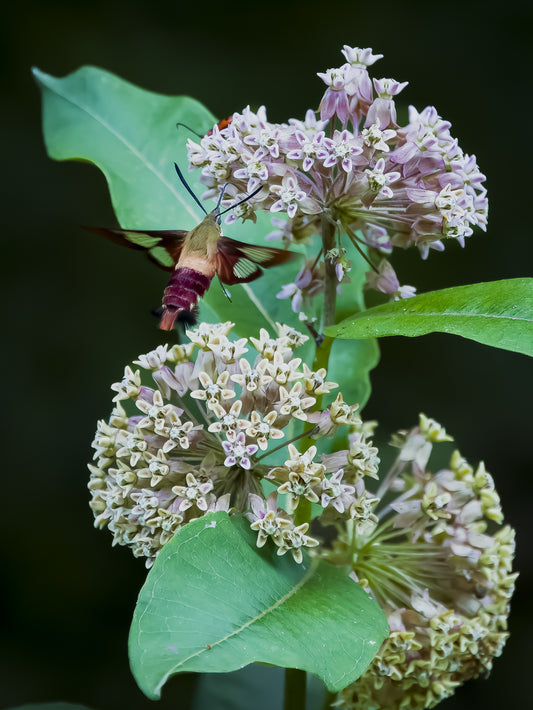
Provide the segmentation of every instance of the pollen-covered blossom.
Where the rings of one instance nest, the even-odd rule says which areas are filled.
[[[452,454],[449,466],[434,473],[427,467],[434,443],[451,439],[435,421],[421,415],[419,426],[399,433],[393,441],[400,450],[396,460],[379,485],[371,506],[375,517],[362,526],[356,518],[336,523],[339,533],[330,550],[323,550],[323,556],[334,564],[348,567],[359,581],[378,602],[388,617],[390,634],[369,667],[359,679],[340,693],[335,706],[352,710],[414,710],[432,707],[451,694],[461,683],[490,671],[494,658],[500,655],[507,638],[507,619],[516,576],[512,571],[515,532],[508,526],[501,526],[503,515],[493,480],[481,463],[476,470],[456,451]],[[343,465],[324,489],[325,496],[334,496],[337,511],[343,510],[349,502],[350,486],[342,486],[351,460],[336,453],[323,458],[327,468]],[[358,504],[352,508],[360,509],[362,498],[360,494]],[[378,502],[386,495],[386,504]]]
[[[303,557],[302,548],[316,547],[319,543],[316,539],[306,535],[310,525],[306,522],[296,527],[284,510],[277,508],[277,492],[270,494],[266,501],[258,495],[250,494],[250,502],[252,510],[247,516],[251,523],[251,529],[258,532],[257,546],[262,547],[270,537],[277,546],[277,554],[281,556],[290,550],[296,562],[301,564]]]
[[[303,121],[294,119],[278,124],[269,122],[264,105],[255,113],[249,107],[234,114],[231,124],[221,129],[216,128],[197,143],[191,140],[188,146],[190,165],[201,169],[201,180],[207,187],[204,197],[216,197],[224,185],[229,185],[224,204],[230,205],[235,199],[263,186],[259,193],[245,203],[240,215],[244,219],[253,219],[257,210],[287,214],[288,220],[283,227],[276,218],[276,229],[267,238],[281,237],[286,243],[308,241],[312,234],[322,234],[327,223],[339,229],[338,248],[349,246],[349,240],[365,250],[374,265],[395,247],[416,246],[424,259],[431,250],[441,251],[447,239],[463,244],[476,226],[486,229],[487,201],[483,175],[478,168],[475,157],[464,153],[450,132],[450,123],[442,119],[432,105],[419,111],[411,105],[407,124],[399,126],[395,103],[407,84],[391,78],[370,78],[369,67],[382,57],[368,49],[345,46],[342,53],[347,61],[342,66],[317,73],[327,86],[317,115],[309,109]],[[300,274],[298,279],[321,280],[320,269],[326,256],[317,249],[310,260],[310,274]],[[303,287],[295,283],[282,290],[283,297],[291,298],[293,309],[306,308],[299,294]],[[399,289],[394,297],[410,295]],[[226,220],[235,220],[236,214],[230,212]],[[310,299],[320,291],[315,288]]]
[[[316,445],[300,452],[292,442],[303,438],[304,427],[322,415],[328,420],[329,433],[361,421],[354,413],[358,405],[346,405],[339,397],[322,411],[316,400],[337,387],[336,383],[327,381],[326,369],[312,370],[293,354],[309,337],[288,326],[278,324],[275,336],[262,329],[259,336],[232,340],[229,336],[233,323],[203,324],[187,333],[189,341],[186,345],[161,346],[135,360],[138,370],[126,365],[122,381],[112,385],[115,406],[108,421],[99,421],[93,447],[95,451],[89,484],[96,527],[108,527],[116,544],[127,545],[150,566],[164,543],[184,524],[212,510],[249,514],[252,524],[260,518],[259,510],[270,511],[273,499],[265,500],[260,481],[264,478],[288,496],[287,511],[273,509],[261,525],[251,524],[259,532],[258,545],[270,535],[280,554],[288,552],[299,562],[304,548],[319,544],[308,532],[308,525],[296,525],[291,514],[302,499],[332,507],[341,512],[356,502],[357,494],[348,480],[343,489],[335,475],[329,487],[327,481],[332,471],[327,471]],[[275,533],[269,519],[278,520],[281,533]],[[330,410],[345,413],[332,421]],[[307,434],[319,433],[317,426]]]

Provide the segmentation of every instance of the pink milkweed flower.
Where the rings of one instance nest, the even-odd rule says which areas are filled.
[[[311,270],[312,264],[309,262],[304,265],[297,275],[294,282],[284,285],[281,290],[275,297],[281,299],[289,298],[291,301],[291,308],[296,313],[302,310],[303,305],[309,307],[313,298],[324,290],[323,269],[323,263],[320,270],[315,269]]]
[[[396,108],[392,97],[398,94],[407,86],[408,82],[401,83],[393,79],[384,78],[378,80],[374,79],[374,87],[378,96],[369,108],[365,122],[365,127],[377,123],[382,130],[391,127],[396,127]]]
[[[452,239],[463,245],[475,226],[486,228],[488,207],[484,179],[474,157],[464,154],[455,138],[450,135],[450,123],[442,119],[432,105],[419,111],[410,106],[408,124],[397,125],[395,98],[408,83],[388,78],[370,80],[369,68],[382,55],[373,55],[371,48],[343,47],[345,65],[317,74],[327,85],[318,111],[307,110],[304,120],[289,119],[287,123],[268,123],[264,106],[255,113],[248,107],[240,114],[234,112],[232,124],[202,138],[199,147],[190,141],[188,147],[191,163],[202,170],[201,182],[208,188],[202,197],[216,198],[223,185],[229,185],[227,196],[236,200],[262,186],[262,190],[233,211],[227,220],[254,219],[256,211],[285,212],[289,219],[281,228],[269,234],[266,239],[281,238],[287,244],[294,242],[309,244],[323,232],[326,222],[341,227],[338,248],[358,241],[372,259],[390,253],[394,247],[408,248],[415,245],[424,259],[431,250],[443,251],[445,240]],[[294,283],[285,285],[278,296],[290,298],[293,308],[309,299],[310,284],[304,284],[309,275],[302,272]],[[389,294],[407,296],[412,288],[387,286]],[[322,252],[318,257],[320,267],[327,256]],[[343,275],[339,265],[337,277]]]
[[[365,287],[374,289],[388,295],[391,300],[397,300],[412,297],[416,294],[416,288],[411,286],[400,286],[398,278],[392,266],[386,259],[382,259],[379,265],[377,274],[374,270],[367,272]]]
[[[346,84],[346,90],[349,97],[349,112],[352,118],[354,125],[358,124],[361,118],[367,111],[372,102],[373,98],[372,83],[369,76],[367,68],[384,56],[381,54],[373,55],[371,48],[361,49],[356,47],[352,48],[345,44],[342,51],[349,65],[349,69],[347,73],[349,78]]]
[[[349,113],[349,101],[345,86],[349,77],[348,73],[349,65],[344,65],[343,67],[332,69],[328,69],[325,73],[319,72],[317,74],[328,86],[319,106],[320,116],[321,120],[327,120],[336,114],[343,125],[346,125]]]
[[[270,212],[286,211],[290,219],[294,217],[299,207],[303,212],[312,213],[316,213],[320,212],[320,207],[300,186],[296,175],[288,170],[283,177],[281,185],[271,185],[269,190],[280,198],[270,207]]]
[[[326,139],[329,153],[323,162],[323,166],[328,168],[333,166],[340,162],[343,169],[346,173],[351,173],[355,165],[365,165],[369,162],[366,157],[362,156],[363,150],[362,141],[360,137],[355,137],[350,131],[346,130],[340,132],[336,130],[331,139]]]
[[[233,441],[228,440],[222,442],[222,448],[226,454],[226,458],[224,462],[225,466],[229,467],[237,465],[247,470],[251,469],[251,462],[250,457],[257,452],[259,448],[257,444],[252,444],[246,445],[245,440],[245,434],[241,431],[236,436]]]

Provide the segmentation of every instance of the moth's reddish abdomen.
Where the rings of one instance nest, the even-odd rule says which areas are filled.
[[[160,324],[160,328],[164,330],[171,330],[177,318],[189,321],[194,320],[194,312],[198,302],[210,285],[212,277],[205,275],[198,271],[185,267],[180,267],[174,271],[165,289],[163,299],[163,312]]]

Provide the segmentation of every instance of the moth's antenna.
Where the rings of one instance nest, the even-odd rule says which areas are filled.
[[[225,183],[222,188],[217,204],[215,210],[218,210],[220,206],[225,191],[228,186],[228,183]]]
[[[250,199],[263,189],[262,185],[255,190],[255,191],[248,195],[236,204],[232,205],[225,210],[218,215],[221,216],[227,212],[235,208],[246,201]]]
[[[177,122],[176,124],[176,128],[183,127],[184,127],[191,132],[196,135],[200,139],[204,137],[204,136],[200,134],[193,129],[191,128],[187,125],[181,122]]]
[[[207,213],[205,208],[194,193],[186,181],[177,164],[174,163],[176,171],[181,182],[186,189],[193,198],[197,204],[203,211],[206,215]]]

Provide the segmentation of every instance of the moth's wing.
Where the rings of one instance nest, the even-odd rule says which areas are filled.
[[[144,251],[150,260],[160,268],[171,272],[177,263],[187,234],[187,230],[131,230],[116,228],[83,227],[87,230],[122,246]]]
[[[255,280],[263,273],[263,269],[285,263],[298,257],[296,253],[276,248],[249,244],[223,236],[218,239],[216,260],[217,272],[220,281],[226,284],[246,283]]]

